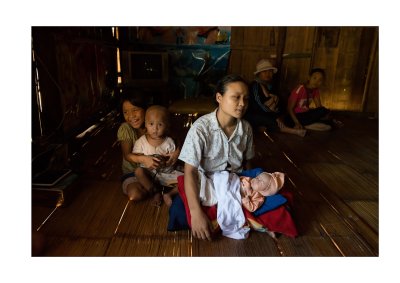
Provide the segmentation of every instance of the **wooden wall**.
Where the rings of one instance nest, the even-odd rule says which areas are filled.
[[[32,74],[38,73],[40,85],[40,97],[41,103],[38,102],[38,92],[35,87],[35,79],[32,80],[32,137],[35,142],[53,137],[57,132],[61,139],[80,130],[91,117],[96,115],[101,111],[111,106],[113,95],[113,87],[116,70],[116,45],[110,27],[32,27],[32,38],[34,54],[32,64]],[[41,104],[41,110],[38,109]]]
[[[255,66],[258,61],[263,58],[269,58],[274,55],[276,55],[277,49],[277,38],[279,34],[278,28],[274,27],[231,27],[231,54],[229,72],[242,74],[247,80],[251,80],[253,77],[253,73],[255,70]]]
[[[325,69],[327,76],[324,86],[321,88],[323,104],[327,107],[336,110],[378,113],[378,52],[377,48],[378,34],[378,27],[231,27],[231,54],[229,72],[242,74],[249,81],[253,80],[256,63],[262,58],[272,58],[279,70],[275,79],[280,92],[286,95],[298,84],[306,80],[310,69],[314,67],[320,67]]]

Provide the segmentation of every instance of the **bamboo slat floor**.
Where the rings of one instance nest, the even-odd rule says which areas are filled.
[[[283,236],[273,239],[266,234],[252,231],[248,239],[240,241],[229,239],[221,236],[210,243],[192,238],[190,231],[167,232],[168,208],[164,205],[158,208],[150,205],[150,200],[137,203],[127,203],[127,198],[122,194],[119,181],[120,175],[121,153],[116,139],[117,123],[113,122],[107,123],[92,140],[88,141],[82,152],[83,162],[79,179],[74,185],[79,191],[71,202],[56,209],[35,203],[32,206],[32,231],[42,225],[39,231],[45,236],[45,247],[42,256],[141,256],[196,257],[237,256],[241,257],[256,256],[379,256],[378,177],[378,121],[349,113],[341,113],[340,119],[345,123],[345,127],[329,132],[310,132],[303,138],[292,135],[255,131],[256,153],[254,165],[270,172],[279,171],[286,173],[286,187],[293,191],[295,197],[294,216],[301,236],[294,239]],[[188,116],[174,116],[176,130],[184,136],[187,130]],[[52,211],[53,214],[43,223]]]

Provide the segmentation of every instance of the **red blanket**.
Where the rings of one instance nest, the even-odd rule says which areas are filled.
[[[284,188],[279,191],[288,201],[286,205],[282,205],[275,209],[267,212],[257,217],[243,207],[242,208],[246,218],[251,228],[258,231],[265,231],[266,228],[269,231],[280,233],[293,238],[297,236],[298,234],[297,230],[291,215],[288,209],[289,205],[293,203],[293,197],[292,193]],[[191,227],[191,217],[184,188],[184,176],[178,176],[178,186],[179,194],[184,204],[188,223]],[[219,227],[217,221],[217,205],[209,207],[202,205],[202,209],[211,221],[214,228],[214,232],[219,232]]]

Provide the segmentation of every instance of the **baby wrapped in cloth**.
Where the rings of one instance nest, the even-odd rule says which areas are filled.
[[[250,229],[246,224],[246,219],[242,209],[242,205],[252,213],[263,204],[266,196],[270,196],[276,193],[283,186],[284,178],[284,174],[279,172],[272,173],[263,172],[254,178],[246,177],[240,177],[236,174],[225,171],[220,172],[216,172],[207,176],[203,173],[199,173],[200,177],[200,198],[202,205],[211,206],[218,203],[217,214],[217,221],[221,228],[223,235],[235,239],[242,239],[247,238]]]
[[[283,187],[284,181],[284,173],[278,172],[271,173],[263,172],[254,178],[244,176],[240,177],[241,186],[240,191],[242,199],[242,203],[245,208],[251,212],[257,210],[264,202],[266,197],[274,195]]]

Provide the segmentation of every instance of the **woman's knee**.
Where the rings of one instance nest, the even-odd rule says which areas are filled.
[[[128,185],[125,192],[129,199],[135,201],[143,200],[146,196],[146,191],[142,189],[140,184],[138,183],[133,183]]]

